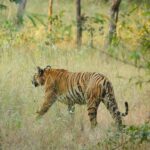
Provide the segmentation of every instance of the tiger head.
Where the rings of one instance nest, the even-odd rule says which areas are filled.
[[[35,87],[42,86],[45,84],[46,79],[46,75],[45,75],[47,70],[51,68],[52,67],[48,66],[47,67],[43,69],[39,67],[37,67],[37,73],[34,74],[32,81],[32,83]]]

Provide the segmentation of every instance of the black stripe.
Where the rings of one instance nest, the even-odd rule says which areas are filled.
[[[96,112],[96,108],[94,107],[90,107],[86,110],[89,110],[94,109]]]
[[[80,104],[84,103],[82,102],[82,98],[79,93],[75,90],[76,95],[77,93],[78,99],[80,102]]]
[[[97,82],[98,79],[99,82],[103,80],[104,78],[105,77],[101,76],[95,81]],[[101,80],[100,78],[101,77]]]
[[[77,87],[79,91],[80,93],[81,91],[81,95],[83,96],[84,99],[84,94],[82,90],[82,86],[80,85],[80,81],[81,75],[80,73],[77,79]],[[82,82],[82,81],[81,80],[81,82]]]
[[[103,85],[104,86],[105,86],[106,80],[105,78]]]
[[[61,74],[58,74],[58,80],[59,78],[58,83],[59,83],[64,73],[65,72],[58,72]]]
[[[69,80],[67,83],[67,87],[69,95],[74,102],[75,102],[74,96],[72,96],[72,94],[70,92],[71,88],[70,90],[69,84],[71,87],[71,82]]]
[[[70,83],[71,87],[71,89],[74,99],[75,97],[75,103],[78,99],[77,100],[76,96],[74,92],[74,86],[73,88],[74,82],[74,76],[70,79],[72,79],[72,83]]]
[[[80,81],[82,82],[83,86],[85,86],[84,79],[82,79],[84,75],[83,73],[81,77],[80,75]],[[80,89],[84,97],[84,93],[81,85],[80,84]]]
[[[102,94],[102,98],[104,98],[106,94],[106,89],[103,89]]]
[[[96,110],[95,112],[89,112],[88,115],[92,116],[96,116],[97,114]]]
[[[120,116],[120,112],[119,111],[116,113],[119,117]]]
[[[78,92],[77,90],[78,90],[79,79],[80,77],[80,73],[78,73],[74,78],[75,82],[74,85],[76,82],[77,86],[78,87],[74,87],[78,89],[74,89],[75,93],[78,97],[78,99],[81,105],[82,103],[82,98]]]

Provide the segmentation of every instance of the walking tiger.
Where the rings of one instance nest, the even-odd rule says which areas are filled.
[[[126,109],[125,113],[121,113],[118,108],[118,106],[115,97],[113,88],[111,83],[108,79],[108,78],[103,75],[99,73],[93,72],[69,72],[68,70],[60,69],[54,69],[50,67],[52,66],[48,66],[43,69],[39,67],[37,67],[38,70],[33,77],[32,83],[35,87],[40,86],[44,86],[45,90],[44,102],[40,109],[40,110],[37,111],[38,115],[40,116],[44,115],[53,104],[54,102],[59,101],[68,105],[69,114],[74,112],[75,104],[83,105],[86,104],[87,106],[88,115],[91,123],[91,127],[95,127],[97,123],[97,112],[100,102],[102,102],[106,107],[115,121],[117,125],[122,125],[122,116],[126,116],[128,113],[128,104],[129,103],[125,102],[125,109]]]

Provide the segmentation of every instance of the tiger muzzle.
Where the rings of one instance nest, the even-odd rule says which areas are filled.
[[[39,85],[35,80],[32,80],[32,84],[36,87]]]

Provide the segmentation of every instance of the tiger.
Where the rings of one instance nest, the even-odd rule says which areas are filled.
[[[75,104],[84,105],[86,104],[89,118],[91,126],[91,128],[94,128],[97,124],[97,113],[100,102],[102,102],[110,113],[112,117],[117,125],[117,126],[121,126],[122,124],[122,117],[127,115],[128,113],[128,102],[125,102],[125,112],[123,113],[120,112],[116,101],[112,84],[108,79],[107,77],[102,74],[95,72],[71,72],[67,70],[63,69],[57,69],[53,68],[50,66],[46,66],[45,68],[37,67],[37,71],[34,75],[32,80],[32,84],[36,87],[40,86],[44,86],[45,93],[44,96],[44,101],[41,107],[37,112],[38,116],[40,117],[45,114],[52,105],[57,101],[59,101],[67,105],[69,113],[74,113],[75,109]]]

